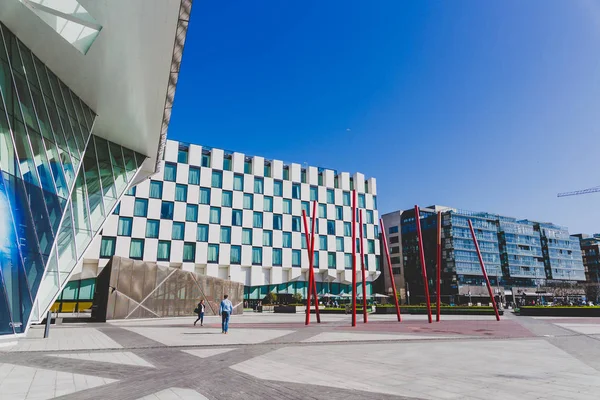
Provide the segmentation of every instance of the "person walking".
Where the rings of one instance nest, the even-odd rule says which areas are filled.
[[[220,305],[220,309],[219,314],[221,315],[222,319],[222,331],[223,335],[228,333],[228,328],[229,320],[230,316],[233,311],[233,306],[231,302],[228,298],[228,294],[225,294],[223,299]]]
[[[196,310],[198,317],[194,323],[194,326],[196,326],[196,324],[199,320],[201,322],[201,326],[203,326],[203,321],[205,309],[205,305],[204,300],[203,298],[198,304]]]

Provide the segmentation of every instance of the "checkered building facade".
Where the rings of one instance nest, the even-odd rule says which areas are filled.
[[[112,255],[157,262],[190,271],[240,282],[246,285],[249,298],[256,297],[268,290],[289,293],[305,290],[309,264],[303,232],[302,209],[312,212],[312,200],[318,200],[315,269],[321,291],[344,292],[352,279],[351,190],[356,188],[358,208],[363,212],[363,240],[368,281],[372,283],[379,275],[379,239],[376,182],[374,178],[366,180],[363,174],[336,173],[336,171],[274,160],[169,140],[167,143],[161,172],[138,185],[124,196],[114,214],[109,217],[103,229],[102,236],[96,239],[86,255],[86,263],[97,263],[101,269]]]

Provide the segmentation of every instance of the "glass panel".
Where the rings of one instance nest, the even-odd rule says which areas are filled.
[[[124,157],[126,164],[126,172],[127,180],[130,181],[133,177],[135,174],[137,170],[137,166],[135,158],[135,153],[132,151],[126,148],[122,147]]]
[[[77,248],[82,250],[91,239],[92,235],[86,201],[87,195],[87,191],[84,182],[83,174],[78,174],[71,198],[73,211],[74,224]]]
[[[94,141],[96,148],[96,152],[100,177],[104,202],[106,212],[111,209],[112,209],[117,200],[117,193],[114,180],[108,144],[106,140],[94,136]]]
[[[92,139],[89,143],[85,153],[83,166],[85,171],[85,180],[87,188],[87,192],[89,203],[92,229],[94,233],[98,231],[105,218],[106,212],[105,214],[102,198],[103,200],[103,192],[100,183],[100,178],[96,155],[96,151],[94,142]]]

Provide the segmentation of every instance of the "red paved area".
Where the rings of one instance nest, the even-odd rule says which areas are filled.
[[[334,329],[339,330],[367,332],[396,333],[428,335],[458,335],[505,338],[528,337],[536,336],[533,333],[515,321],[507,320],[496,321],[492,320],[488,321],[484,320],[452,320],[429,323],[426,321],[410,321],[400,322],[379,321],[369,322],[366,324],[359,322],[356,327],[338,327]]]

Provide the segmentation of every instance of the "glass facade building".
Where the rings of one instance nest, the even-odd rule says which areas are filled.
[[[86,104],[4,25],[0,24],[0,291],[0,335],[24,333],[29,322],[38,322],[66,284],[74,268],[134,177],[145,157],[128,149],[91,134],[96,116],[93,110]]]
[[[586,279],[579,239],[569,235],[567,228],[552,224],[512,218],[484,212],[474,212],[439,206],[420,208],[420,214],[426,265],[431,295],[435,293],[437,235],[437,213],[442,212],[442,273],[441,291],[444,302],[451,302],[468,297],[487,297],[487,290],[467,220],[472,222],[488,276],[496,294],[503,296],[507,293],[535,293],[537,287],[563,281],[578,282]],[[382,217],[386,226],[394,276],[401,275],[400,280],[405,287],[400,290],[406,302],[411,295],[414,302],[424,301],[423,287],[414,209],[386,214]]]

